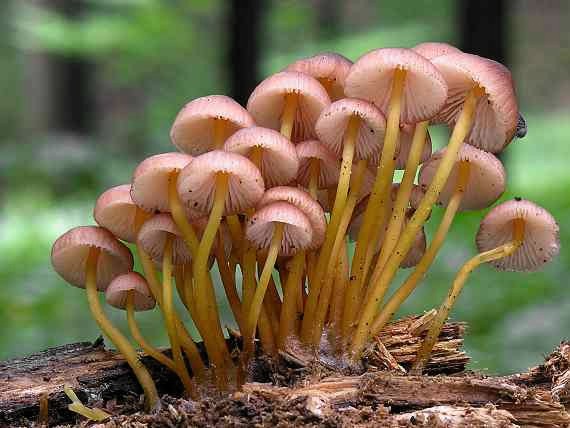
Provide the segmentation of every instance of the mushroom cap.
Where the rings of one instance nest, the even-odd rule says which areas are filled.
[[[419,184],[414,184],[411,192],[410,199],[410,206],[413,210],[417,210],[425,194],[425,193]]]
[[[439,204],[447,205],[455,190],[460,162],[469,162],[469,176],[460,205],[458,210],[479,210],[487,207],[494,203],[504,192],[506,185],[506,173],[501,161],[492,154],[468,145],[463,145],[459,151],[457,160],[438,199]],[[445,153],[445,148],[435,153],[428,161],[423,164],[419,174],[418,182],[425,193],[437,171],[439,164]]]
[[[345,97],[344,90],[344,81],[353,62],[338,53],[324,52],[316,55],[298,60],[286,67],[284,71],[295,71],[310,75],[320,81],[324,80],[330,82],[330,88],[328,91],[329,96],[332,101],[336,101]]]
[[[411,49],[426,58],[430,60],[440,56],[455,53],[461,53],[461,50],[449,44],[441,42],[427,42],[421,43]]]
[[[93,215],[96,222],[101,226],[112,232],[115,236],[124,241],[132,243],[136,242],[135,220],[137,208],[131,197],[131,184],[125,184],[110,188],[101,194],[97,200],[94,208]]]
[[[142,209],[148,212],[169,212],[168,188],[170,177],[173,172],[181,170],[192,162],[193,158],[189,155],[176,152],[172,152],[154,155],[142,161],[136,168],[133,174],[131,188],[131,196],[134,203]],[[186,213],[192,218],[197,217],[197,214],[189,211]]]
[[[257,248],[262,250],[268,248],[272,239],[276,221],[284,224],[283,237],[278,255],[285,256],[293,255],[299,251],[309,249],[312,242],[312,227],[308,218],[301,210],[290,203],[279,201],[264,206],[254,213],[247,223],[245,235],[248,240]]]
[[[350,118],[354,116],[360,119],[357,138],[355,144],[355,159],[369,159],[373,162],[379,158],[386,128],[386,121],[381,111],[372,104],[366,101],[352,98],[345,98],[331,104],[323,110],[315,126],[315,130],[319,140],[335,153],[338,157],[342,156],[345,134]]]
[[[308,249],[315,249],[320,247],[323,243],[326,229],[326,222],[324,212],[320,204],[311,197],[309,193],[299,188],[284,186],[279,186],[266,191],[257,205],[258,209],[270,204],[281,201],[287,202],[302,211],[306,216],[311,224],[312,232],[312,241]]]
[[[478,100],[472,128],[465,141],[481,149],[494,153],[502,151],[515,135],[519,116],[516,96],[510,71],[500,63],[475,55],[463,53],[455,53],[434,58],[433,62],[445,78],[449,89],[447,101],[437,116],[433,121],[454,126],[460,114],[466,94],[476,85],[484,89],[485,94]]]
[[[292,71],[284,71],[268,77],[255,88],[248,101],[247,108],[256,121],[258,125],[277,130],[281,128],[281,119],[285,103],[285,94],[298,94],[297,110],[293,128],[293,141],[300,141],[315,138],[314,126],[322,110],[330,104],[329,96],[321,84],[314,78],[306,74]]]
[[[423,226],[418,232],[412,246],[409,250],[404,259],[401,263],[400,268],[410,268],[415,266],[418,264],[425,253],[427,245],[426,234]],[[403,223],[403,228],[405,228],[407,223],[407,219]]]
[[[224,133],[227,138],[238,130],[256,125],[253,118],[245,108],[231,98],[223,95],[212,95],[199,98],[187,103],[177,115],[170,132],[171,141],[177,148],[183,152],[196,156],[214,149],[214,131],[213,120],[224,120],[226,125]]]
[[[240,154],[218,150],[214,150],[194,158],[193,162],[180,172],[177,184],[178,192],[182,203],[195,211],[205,214],[210,212],[213,204],[216,185],[216,175],[220,173],[229,175],[229,190],[226,196],[224,211],[224,215],[241,213],[249,208],[254,207],[264,193],[264,181],[259,170],[250,160]]]
[[[185,243],[181,233],[175,223],[170,214],[163,213],[154,216],[143,224],[138,235],[137,240],[145,252],[157,263],[162,263],[165,245],[168,235],[172,235],[173,260],[173,264],[178,265],[189,263],[192,259],[192,255]],[[203,228],[197,228],[197,233],[200,234]]]
[[[410,49],[400,48],[385,48],[371,51],[358,59],[351,68],[345,82],[345,92],[347,96],[364,99],[372,102],[386,114],[389,102],[394,71],[400,69],[407,71],[403,93],[400,121],[406,123],[414,123],[430,119],[437,114],[446,101],[447,95],[447,86],[444,78],[434,65],[427,59]]]
[[[337,185],[339,179],[340,169],[340,164],[338,159],[334,153],[318,140],[309,140],[296,144],[296,151],[300,163],[296,179],[298,183],[305,187],[309,187],[311,172],[311,161],[316,158],[319,162],[319,175],[317,185],[319,189],[331,187]]]
[[[299,168],[299,160],[294,145],[286,138],[276,131],[271,129],[260,127],[250,127],[238,131],[225,141],[224,150],[230,152],[239,154],[248,157],[252,149],[256,147],[262,150],[260,171],[266,185],[270,187],[288,184],[295,179]]]
[[[500,204],[493,208],[482,220],[476,237],[476,245],[480,252],[488,251],[513,240],[513,220],[519,218],[524,220],[525,225],[523,243],[512,255],[491,262],[493,266],[499,270],[508,271],[536,271],[551,260],[559,253],[560,245],[558,224],[549,212],[529,200],[515,199]]]
[[[128,292],[133,290],[134,298],[134,311],[145,311],[153,309],[156,303],[145,278],[137,272],[130,272],[114,278],[105,291],[105,296],[107,303],[116,308],[121,309],[126,309]]]
[[[405,169],[407,160],[409,155],[413,140],[413,136],[415,131],[415,125],[404,124],[400,126],[399,151],[396,161],[396,169]],[[420,160],[420,164],[424,163],[432,154],[432,143],[429,131],[426,134],[426,140],[422,152]]]
[[[98,248],[100,252],[97,263],[97,289],[103,292],[114,277],[133,270],[133,258],[129,249],[123,244],[108,230],[97,226],[80,226],[69,230],[57,239],[52,246],[51,259],[53,267],[58,274],[69,283],[80,288],[85,288],[86,276],[86,264],[89,254],[90,248]]]

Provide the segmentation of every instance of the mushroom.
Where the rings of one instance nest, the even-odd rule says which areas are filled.
[[[154,309],[156,302],[150,291],[147,281],[139,274],[135,272],[130,272],[114,278],[107,288],[105,293],[105,297],[108,304],[114,307],[122,310],[126,310],[128,323],[131,334],[135,340],[147,354],[176,373],[177,368],[173,360],[169,358],[146,341],[139,328],[134,315],[135,311],[144,311]]]
[[[445,55],[437,57],[433,61],[448,82],[449,94],[445,105],[438,116],[455,125],[444,156],[441,161],[437,171],[419,206],[401,234],[399,240],[376,283],[372,286],[380,292],[393,278],[401,261],[412,244],[418,230],[422,227],[448,178],[464,140],[480,147],[497,147],[498,139],[509,138],[510,119],[513,111],[517,114],[516,100],[510,74],[505,67],[493,61],[467,54],[462,53]],[[374,317],[378,301],[375,293],[366,304],[352,343],[352,353],[356,359],[363,347]],[[487,138],[491,140],[486,143],[480,138]],[[516,116],[514,122],[512,134],[516,125]],[[504,147],[503,141],[498,146]]]
[[[416,149],[421,153],[425,142],[426,122],[440,110],[446,100],[447,86],[443,77],[429,60],[410,49],[398,49],[391,48],[375,50],[364,55],[352,66],[346,79],[345,90],[348,96],[361,98],[374,102],[387,116],[387,125],[374,187],[358,238],[352,265],[351,284],[348,289],[348,294],[354,293],[361,289],[362,283],[366,276],[364,268],[371,256],[373,245],[377,237],[376,231],[382,231],[387,218],[385,208],[389,191],[393,178],[399,133],[401,123],[417,124],[416,129],[418,143]],[[354,303],[354,294],[347,300]],[[349,312],[356,314],[356,307]],[[409,170],[414,168],[410,163]]]
[[[417,268],[396,293],[396,300],[391,300],[376,318],[373,324],[372,332],[379,331],[398,308],[414,289],[430,267],[446,237],[457,211],[474,210],[484,209],[498,200],[505,190],[506,182],[506,173],[500,160],[490,153],[478,149],[472,146],[465,145],[459,150],[458,158],[451,172],[446,185],[442,190],[437,202],[447,207],[444,215],[428,251]],[[419,184],[422,189],[427,189],[434,177],[441,161],[445,155],[446,149],[444,148],[433,155],[422,167],[419,177]],[[382,270],[375,270],[370,282],[376,282]],[[382,300],[388,287],[384,287],[378,295]]]
[[[528,272],[537,270],[550,261],[558,254],[560,246],[559,237],[559,228],[554,218],[543,208],[527,200],[515,199],[501,204],[492,209],[481,222],[476,239],[477,246],[480,253],[465,263],[458,272],[446,298],[438,310],[436,318],[432,322],[429,330],[412,366],[412,373],[420,374],[428,360],[434,345],[453,305],[470,274],[475,268],[484,263],[491,262],[498,270],[504,270]]]
[[[271,187],[289,184],[296,177],[299,166],[299,161],[294,145],[286,138],[276,131],[267,128],[259,127],[252,127],[238,131],[227,140],[223,147],[225,151],[236,153],[249,158],[257,167],[260,171],[266,186]]]
[[[310,57],[298,60],[286,67],[284,71],[295,71],[307,74],[317,79],[326,90],[331,100],[336,101],[345,98],[344,89],[344,83],[352,62],[344,56],[337,53],[325,52]]]
[[[92,315],[104,334],[108,337],[125,359],[133,371],[145,394],[145,405],[147,410],[155,410],[159,408],[160,402],[156,387],[149,373],[139,359],[136,352],[127,339],[112,323],[105,314],[99,300],[98,291],[104,291],[111,281],[117,276],[131,271],[133,267],[133,258],[128,248],[117,240],[108,230],[95,226],[82,226],[71,229],[56,240],[52,248],[51,258],[52,264],[57,273],[72,285],[86,289],[89,306]]]
[[[292,141],[301,141],[314,138],[314,125],[321,111],[331,103],[326,91],[316,79],[306,74],[290,71],[284,71],[268,77],[255,88],[250,97],[247,104],[247,109],[254,118],[258,125],[277,130],[286,138]]]
[[[226,139],[239,129],[250,127],[255,125],[254,121],[249,112],[233,99],[223,95],[211,95],[196,99],[186,104],[178,114],[171,128],[170,135],[172,143],[183,152],[196,156],[214,149],[221,149]]]
[[[251,354],[255,329],[269,280],[278,255],[291,256],[299,252],[310,248],[313,243],[313,228],[307,215],[293,204],[287,202],[277,201],[264,206],[257,210],[249,220],[246,230],[246,238],[259,249],[268,249],[268,254],[260,276],[258,284],[247,316],[244,348],[247,359]]]
[[[325,236],[326,224],[323,210],[317,201],[316,201],[306,192],[300,189],[291,187],[282,186],[273,188],[268,190],[261,199],[258,204],[258,208],[278,202],[282,201],[290,204],[299,209],[302,213],[306,215],[311,225],[312,235],[312,241],[306,250],[298,251],[289,262],[289,274],[286,281],[283,282],[283,303],[281,310],[279,325],[278,345],[282,350],[287,339],[293,333],[295,321],[297,317],[295,311],[298,306],[299,291],[303,286],[302,279],[307,251],[316,250],[321,246]]]
[[[162,261],[162,307],[166,329],[170,340],[173,358],[179,376],[187,392],[192,395],[196,394],[193,386],[182,355],[176,324],[173,302],[173,290],[172,285],[173,265],[188,263],[191,257],[180,235],[172,218],[169,214],[158,214],[146,222],[141,228],[138,235],[138,240],[142,248],[156,261]],[[198,325],[203,324],[203,320],[198,318]],[[200,331],[207,330],[203,327]]]
[[[297,155],[299,159],[299,167],[296,179],[297,183],[308,189],[313,199],[318,200],[318,190],[334,187],[338,184],[340,165],[337,158],[334,153],[318,140],[308,140],[297,144],[296,149]]]
[[[111,188],[102,193],[97,200],[93,214],[96,222],[101,226],[109,230],[120,239],[132,243],[136,243],[137,252],[140,260],[149,286],[154,297],[158,301],[162,312],[162,290],[156,276],[155,266],[149,255],[140,245],[136,238],[140,229],[144,223],[151,215],[136,205],[131,197],[131,185],[120,185]],[[177,315],[175,314],[177,331],[182,345],[188,357],[194,374],[200,376],[204,370],[204,365],[197,347]]]
[[[441,42],[426,42],[418,44],[411,49],[426,58],[430,60],[440,56],[455,53],[461,53],[461,50],[449,44]]]

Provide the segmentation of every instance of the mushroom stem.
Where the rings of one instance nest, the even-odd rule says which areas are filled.
[[[373,336],[377,335],[380,331],[391,319],[402,304],[409,296],[417,286],[422,279],[434,260],[444,242],[452,223],[456,213],[461,203],[469,177],[469,164],[465,162],[460,162],[459,167],[459,172],[455,190],[449,201],[441,221],[431,243],[415,268],[405,281],[394,293],[381,310],[374,320],[371,331]]]
[[[430,214],[433,205],[437,200],[441,191],[445,185],[456,161],[458,153],[471,128],[478,100],[485,92],[478,85],[469,91],[464,102],[462,110],[453,131],[448,145],[434,177],[418,208],[404,229],[395,248],[385,266],[376,283],[369,284],[371,288],[370,299],[365,304],[362,314],[353,338],[351,349],[353,358],[358,359],[368,337],[372,319],[374,318],[379,301],[377,292],[391,282],[399,267],[413,243],[417,234]]]
[[[338,344],[341,337],[342,320],[344,308],[344,299],[349,276],[349,267],[347,249],[347,242],[341,250],[338,261],[336,272],[334,288],[329,316],[334,329],[334,333]]]
[[[238,216],[234,214],[235,215],[230,215],[225,217],[232,240],[232,245],[235,249],[235,254],[241,254],[242,250],[243,236],[243,232],[241,224]]]
[[[370,259],[379,234],[383,227],[386,217],[386,210],[387,206],[386,199],[391,197],[390,191],[395,167],[395,160],[400,128],[400,117],[402,97],[405,83],[406,71],[398,69],[394,73],[388,109],[387,125],[379,164],[375,180],[363,218],[357,239],[353,261],[351,267],[351,274],[346,299],[343,324],[348,327],[354,322],[359,304],[362,287],[367,274]]]
[[[234,273],[230,270],[224,250],[221,234],[218,234],[218,243],[214,248],[214,253],[224,288],[231,309],[239,328],[243,331],[244,324],[243,324],[241,303],[238,296],[235,281]]]
[[[145,395],[145,407],[147,411],[153,411],[158,409],[160,405],[159,397],[153,380],[148,371],[139,359],[138,355],[125,336],[116,328],[113,325],[104,312],[99,301],[97,286],[97,267],[100,251],[98,248],[90,248],[86,264],[86,290],[89,307],[94,318],[104,334],[107,336],[125,358],[132,370],[143,390]]]
[[[510,256],[521,246],[524,238],[525,228],[525,221],[521,218],[517,218],[512,221],[513,233],[512,241],[502,245],[494,249],[481,253],[467,261],[461,268],[455,278],[448,294],[445,300],[438,310],[436,317],[432,322],[430,328],[414,362],[411,372],[413,374],[420,374],[428,361],[432,350],[440,334],[442,327],[446,320],[453,305],[454,304],[471,272],[481,264]]]
[[[310,160],[309,171],[310,175],[309,182],[309,187],[308,185],[309,192],[312,198],[316,200],[317,199],[318,183],[320,172],[320,163],[319,159],[314,158]]]
[[[224,144],[226,133],[226,120],[217,118],[213,120],[213,135],[214,149],[222,149]]]
[[[281,119],[281,126],[280,133],[287,139],[291,140],[292,133],[298,105],[298,95],[295,93],[291,93],[286,95],[285,94],[285,99],[283,111]]]
[[[169,358],[146,341],[139,328],[135,318],[134,299],[134,291],[130,289],[127,293],[127,297],[126,308],[128,325],[131,333],[136,342],[140,345],[144,352],[153,358],[173,371],[176,372],[177,368],[173,360]]]
[[[338,185],[329,223],[326,230],[325,239],[320,251],[316,267],[313,275],[310,279],[310,283],[309,296],[306,303],[306,308],[301,331],[301,338],[304,342],[309,343],[312,337],[312,333],[314,329],[314,318],[322,285],[326,267],[330,259],[344,209],[346,204],[355,150],[356,141],[361,121],[358,117],[352,116],[349,120],[344,137],[342,159]]]
[[[412,143],[406,164],[404,175],[400,184],[398,190],[392,213],[383,242],[380,254],[371,278],[373,283],[381,271],[397,242],[401,232],[403,223],[413,187],[416,174],[426,140],[427,129],[430,122],[424,121],[416,124],[413,137]]]
[[[192,397],[196,397],[196,392],[193,386],[182,355],[177,331],[175,321],[173,302],[172,277],[172,255],[173,251],[172,246],[172,236],[169,235],[166,239],[162,264],[163,268],[163,276],[162,299],[165,323],[167,332],[170,340],[171,348],[174,362],[177,368],[176,372],[181,380],[187,393]]]
[[[284,224],[277,222],[274,226],[273,234],[268,251],[268,254],[256,289],[248,313],[246,323],[246,331],[244,348],[252,350],[254,337],[257,323],[269,281],[283,240]]]
[[[278,346],[281,350],[285,349],[287,339],[292,335],[295,330],[295,322],[298,316],[298,308],[297,301],[303,297],[299,295],[304,268],[306,251],[301,251],[295,254],[291,262],[290,269],[283,287],[283,303],[281,309],[278,340]]]
[[[334,279],[337,272],[338,260],[341,250],[345,244],[345,235],[355,207],[359,198],[363,181],[365,175],[367,164],[367,160],[360,160],[357,165],[353,177],[353,183],[339,222],[330,257],[328,258],[324,276],[322,282],[316,312],[310,324],[313,329],[312,343],[316,345],[319,343],[325,319],[329,308],[330,300],[334,284]]]

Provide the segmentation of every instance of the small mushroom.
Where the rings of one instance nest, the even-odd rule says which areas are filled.
[[[254,118],[258,125],[272,129],[279,130],[284,137],[294,142],[315,138],[314,125],[321,111],[331,103],[326,91],[316,79],[306,74],[292,71],[284,71],[273,75],[267,78],[256,87],[249,98],[247,105],[248,110]]]
[[[337,186],[338,182],[340,169],[340,164],[335,154],[318,140],[309,140],[296,144],[296,151],[300,162],[297,177],[296,176],[297,183],[308,189],[313,199],[318,199],[318,194],[320,189],[326,189]]]
[[[171,128],[170,135],[172,143],[180,150],[193,156],[197,156],[214,149],[221,149],[225,140],[239,129],[250,127],[255,125],[254,121],[249,112],[233,99],[223,95],[211,95],[196,99],[186,104],[178,114]]]
[[[457,274],[446,298],[438,310],[436,318],[432,322],[431,326],[412,366],[412,372],[417,374],[421,373],[428,360],[442,328],[455,301],[459,295],[469,275],[475,268],[484,263],[491,263],[500,270],[521,271],[536,271],[558,254],[560,246],[558,225],[552,216],[546,210],[527,200],[511,200],[497,206],[488,213],[482,221],[476,238],[477,246],[480,253],[465,263]]]
[[[344,83],[352,62],[344,56],[337,53],[325,52],[316,55],[298,60],[286,67],[284,71],[295,71],[307,74],[317,79],[326,90],[332,102],[345,98],[344,89]]]
[[[173,360],[169,358],[146,341],[139,328],[134,315],[135,311],[145,311],[154,309],[156,302],[151,293],[147,282],[141,275],[135,272],[131,272],[116,277],[109,285],[105,293],[105,297],[108,304],[114,307],[122,310],[126,310],[128,323],[131,334],[135,340],[147,354],[173,371],[177,373],[177,368]]]
[[[95,320],[103,332],[117,348],[132,369],[144,392],[146,409],[155,410],[159,408],[160,402],[156,387],[148,371],[139,360],[136,352],[127,339],[112,323],[105,314],[99,300],[98,291],[104,291],[115,277],[131,271],[133,267],[133,258],[128,248],[117,240],[108,230],[95,226],[80,226],[70,230],[58,238],[53,245],[51,256],[52,264],[57,273],[72,285],[86,289],[87,296],[90,310]]]

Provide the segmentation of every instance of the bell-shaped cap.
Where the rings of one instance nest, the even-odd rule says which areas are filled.
[[[330,104],[329,96],[321,84],[314,78],[306,74],[292,71],[284,71],[268,77],[255,88],[248,101],[247,108],[258,125],[280,131],[281,123],[281,118],[284,110],[286,95],[294,94],[298,96],[296,115],[293,127],[292,141],[296,142],[315,138],[314,126],[322,110]]]
[[[284,137],[278,132],[271,129],[260,127],[250,127],[239,131],[232,135],[226,142],[224,146],[224,150],[230,152],[239,154],[243,156],[250,157],[253,149],[256,148],[261,151],[261,156],[260,171],[266,186],[271,187],[289,184],[294,180],[297,174],[299,166],[299,160],[294,146],[291,141]]]
[[[368,159],[375,163],[380,155],[386,127],[386,122],[384,116],[380,110],[367,101],[351,98],[346,98],[333,103],[321,113],[315,128],[319,140],[331,150],[340,158],[342,154],[346,130],[352,116],[359,119],[358,134],[355,144],[355,159]]]
[[[430,60],[440,56],[455,53],[461,53],[461,50],[449,44],[441,42],[426,42],[418,44],[411,49],[426,58]]]
[[[131,195],[131,184],[126,184],[113,187],[107,190],[100,195],[95,204],[93,215],[96,222],[101,226],[112,232],[117,238],[133,244],[136,240],[135,220],[137,212],[139,209],[132,200]],[[145,219],[150,214],[144,213]]]
[[[410,49],[400,48],[385,48],[371,51],[358,59],[351,68],[345,82],[345,92],[347,96],[364,99],[374,103],[386,114],[390,97],[393,78],[395,70],[405,70],[406,74],[402,99],[400,121],[404,123],[415,123],[430,119],[436,115],[444,104],[447,97],[447,86],[444,78],[434,65],[427,59]]]
[[[176,225],[170,214],[165,213],[156,215],[144,223],[139,232],[137,240],[142,249],[157,263],[162,263],[166,241],[169,236],[172,240],[173,256],[173,264],[178,265],[189,263],[192,258],[191,253],[184,241],[182,234]],[[205,226],[205,220],[201,219],[194,222],[193,225],[199,238]]]
[[[468,145],[463,145],[459,151],[458,158],[438,199],[438,204],[447,205],[455,190],[461,161],[469,164],[469,176],[460,205],[458,210],[480,210],[493,204],[504,193],[506,186],[506,173],[501,161],[492,154]],[[445,148],[433,154],[433,155],[421,168],[418,182],[425,193],[435,175],[441,160],[446,152]]]
[[[180,172],[177,187],[180,198],[183,203],[193,210],[205,214],[209,214],[213,203],[216,185],[216,175],[223,174],[228,175],[229,190],[226,196],[224,211],[224,215],[229,215],[242,213],[249,208],[254,207],[262,196],[264,191],[264,181],[259,170],[250,160],[239,154],[219,150],[215,150],[196,157],[191,164]]]
[[[154,155],[142,161],[136,168],[133,174],[131,188],[131,196],[136,205],[148,212],[169,212],[168,186],[173,172],[179,171],[192,162],[193,158],[189,155],[176,152],[172,152]],[[198,214],[187,212],[190,217],[195,218]]]
[[[324,212],[320,204],[311,197],[309,193],[299,188],[284,186],[279,186],[266,191],[261,199],[258,203],[257,208],[259,209],[267,205],[282,201],[287,202],[302,211],[307,217],[311,225],[312,233],[312,241],[309,248],[314,249],[318,248],[323,244],[326,228],[326,222]]]
[[[557,223],[550,213],[543,208],[530,201],[517,198],[503,203],[493,208],[482,220],[476,238],[477,249],[482,252],[494,249],[513,240],[513,223],[515,219],[522,219],[524,223],[524,236],[522,245],[511,255],[491,262],[496,269],[507,271],[536,271],[555,257],[559,252],[560,247],[559,234],[559,228]]]
[[[484,95],[478,99],[472,127],[467,137],[466,142],[486,151],[497,153],[503,150],[512,139],[516,132],[519,115],[517,101],[510,71],[500,63],[474,55],[463,53],[457,53],[437,57],[432,61],[445,78],[449,89],[447,101],[437,116],[434,121],[448,124],[451,128],[455,125],[462,109],[463,102],[467,94],[473,87],[478,86],[484,90]]]
[[[331,101],[335,101],[345,97],[344,90],[344,83],[352,62],[342,55],[335,53],[326,52],[298,60],[289,65],[284,71],[295,71],[310,75],[318,80],[327,90]]]
[[[254,120],[247,110],[231,98],[223,95],[212,95],[195,99],[184,106],[178,114],[170,131],[171,140],[176,147],[183,152],[196,156],[215,149],[214,120],[224,121],[224,128],[223,132],[226,138],[230,136],[239,129],[255,126]]]
[[[311,165],[313,161],[317,161],[319,165],[319,173],[317,183],[317,189],[328,188],[337,185],[339,179],[340,169],[340,163],[337,157],[334,153],[318,140],[309,140],[296,144],[296,151],[300,162],[298,172],[296,179],[299,184],[305,187],[309,186],[311,175]]]
[[[114,277],[133,270],[133,258],[130,250],[115,237],[110,231],[98,226],[79,226],[68,231],[58,238],[52,246],[51,259],[55,271],[70,284],[85,289],[86,277],[86,264],[91,248],[98,248],[100,252],[97,262],[97,289],[103,292]]]
[[[130,272],[125,274],[115,277],[106,289],[105,294],[106,302],[113,307],[120,309],[126,309],[128,293],[132,290],[133,294],[134,311],[145,311],[153,309],[156,303],[145,278],[137,272]]]
[[[257,249],[261,250],[268,249],[272,239],[276,223],[280,223],[284,224],[283,235],[279,252],[279,256],[290,256],[295,254],[300,251],[305,250],[310,248],[312,241],[312,227],[308,218],[300,209],[289,203],[285,202],[275,202],[264,206],[255,212],[247,222],[245,236]]]
[[[405,124],[400,126],[399,152],[396,161],[396,169],[405,169],[412,145],[415,128],[413,125]],[[420,159],[420,164],[421,164],[428,160],[432,154],[432,144],[429,132],[426,132],[426,140],[424,144]]]

